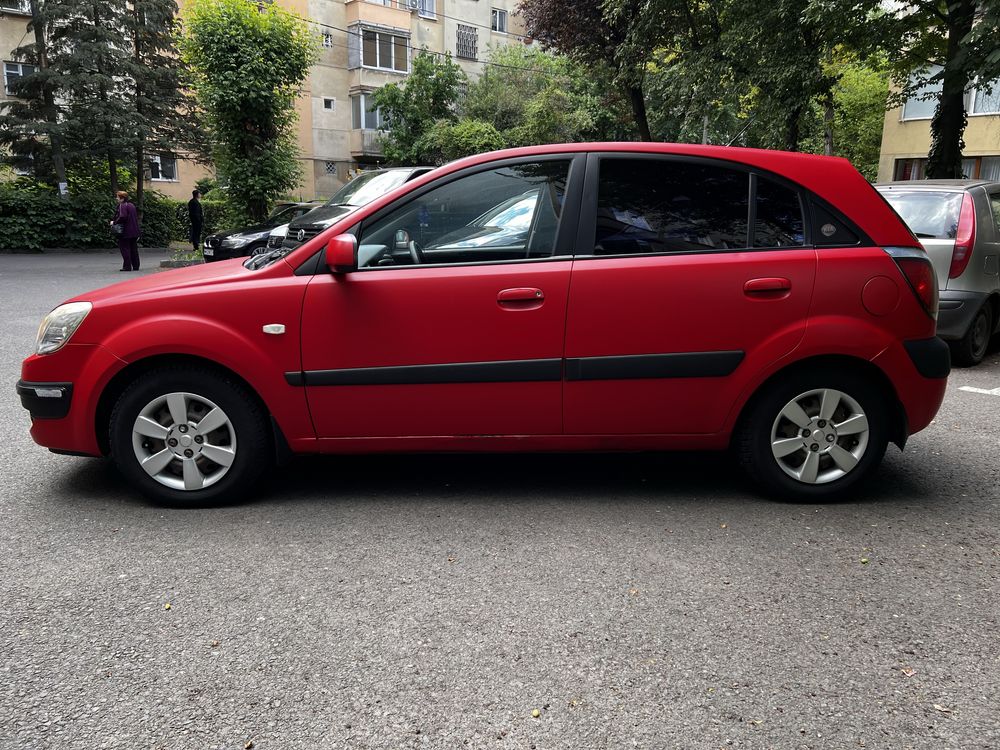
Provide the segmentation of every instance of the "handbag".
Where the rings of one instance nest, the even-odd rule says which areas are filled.
[[[113,237],[121,237],[123,234],[125,229],[123,224],[112,224],[110,228],[111,233]]]

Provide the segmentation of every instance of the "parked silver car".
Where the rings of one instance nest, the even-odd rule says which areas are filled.
[[[927,180],[886,183],[875,186],[916,235],[925,248],[936,270],[940,292],[938,335],[950,343],[954,364],[966,366],[978,364],[984,357],[992,335],[1000,329],[1000,182],[964,179],[960,180]]]

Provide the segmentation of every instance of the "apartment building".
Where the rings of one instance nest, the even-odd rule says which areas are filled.
[[[930,124],[941,90],[941,81],[920,88],[901,106],[888,111],[885,116],[878,175],[878,181],[923,179],[928,153],[931,143]],[[1000,79],[989,86],[976,80],[966,93],[965,105],[968,116],[968,124],[964,134],[963,171],[966,177],[996,180],[1000,181]]]
[[[275,0],[278,4],[310,23],[320,40],[321,57],[311,71],[298,100],[298,137],[303,170],[297,196],[306,199],[329,196],[359,171],[376,166],[383,160],[378,135],[380,116],[373,104],[372,93],[386,83],[403,81],[410,72],[412,57],[423,48],[440,55],[449,52],[471,78],[480,74],[491,45],[523,42],[523,26],[513,13],[517,0]],[[145,177],[147,186],[179,199],[187,199],[197,180],[211,174],[210,170],[177,154],[150,154]],[[0,0],[0,55],[3,59],[4,87],[0,100],[7,97],[8,83],[32,68],[12,61],[10,51],[30,41],[26,27],[30,15],[28,0]],[[178,0],[182,11],[189,0]]]

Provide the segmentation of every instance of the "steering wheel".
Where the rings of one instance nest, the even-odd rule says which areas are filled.
[[[416,241],[412,240],[407,244],[411,260],[414,265],[424,263],[424,256]]]

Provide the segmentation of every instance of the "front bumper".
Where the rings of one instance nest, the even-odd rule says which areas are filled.
[[[951,290],[941,290],[939,297],[939,309],[937,325],[937,335],[941,338],[947,340],[957,340],[963,338],[971,325],[974,317],[988,298],[988,293]]]
[[[32,420],[55,419],[63,419],[68,415],[72,400],[73,384],[68,382],[34,382],[19,380],[16,385],[16,391],[19,396],[23,407],[28,410]]]

